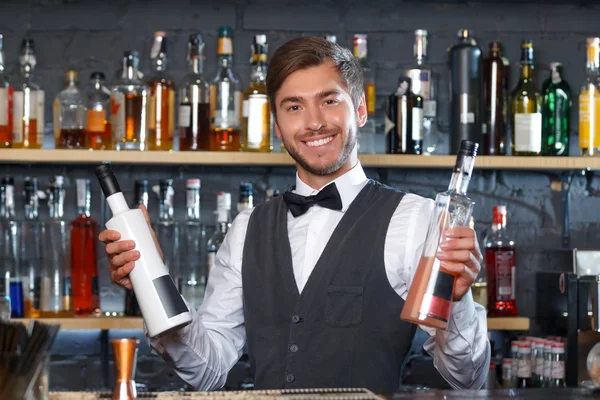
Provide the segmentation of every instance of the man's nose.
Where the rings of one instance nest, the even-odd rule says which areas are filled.
[[[319,107],[314,107],[316,108],[309,109],[307,113],[306,112],[306,117],[305,126],[307,130],[311,130],[315,131],[320,129],[326,127],[327,123],[326,122],[325,117],[322,111]]]

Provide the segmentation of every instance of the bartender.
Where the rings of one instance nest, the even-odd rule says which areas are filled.
[[[283,44],[273,55],[267,74],[267,87],[277,135],[297,165],[294,189],[252,209],[243,211],[235,218],[210,271],[204,301],[198,310],[191,310],[192,323],[161,338],[147,338],[152,350],[170,364],[180,377],[198,390],[216,390],[224,386],[228,373],[240,357],[247,342],[256,389],[347,387],[363,387],[379,393],[396,391],[399,386],[401,366],[417,327],[399,317],[422,251],[434,202],[413,194],[405,193],[367,178],[357,156],[357,131],[367,120],[362,68],[349,50],[318,37],[300,37]],[[485,308],[473,301],[470,288],[479,272],[482,258],[474,229],[461,227],[450,230],[438,256],[446,269],[457,274],[451,317],[446,331],[422,327],[430,336],[423,347],[433,358],[434,366],[453,388],[479,389],[487,379],[490,355]],[[99,239],[105,243],[111,277],[116,284],[132,289],[128,276],[140,255],[132,241],[120,241],[120,232],[104,230]],[[141,207],[150,226],[147,211]]]

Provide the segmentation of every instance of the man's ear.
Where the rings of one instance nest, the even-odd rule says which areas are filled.
[[[282,141],[282,137],[279,125],[278,126],[277,118],[274,117],[275,121],[274,123],[276,135],[279,140]]]
[[[358,105],[356,113],[357,121],[357,127],[359,128],[363,127],[366,123],[367,119],[367,109],[365,95],[363,94]]]

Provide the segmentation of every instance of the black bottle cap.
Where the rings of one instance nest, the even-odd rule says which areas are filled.
[[[466,140],[462,140],[457,154],[460,155],[471,157],[475,157],[477,154],[477,152],[479,145],[477,142]]]
[[[10,176],[6,176],[2,178],[1,183],[3,185],[7,185],[14,186],[14,178]]]
[[[92,72],[90,75],[90,80],[97,80],[95,79],[104,80],[105,78],[105,74],[101,72]]]
[[[24,180],[23,189],[25,191],[37,191],[38,189],[38,182],[37,178],[26,177]]]
[[[106,198],[116,193],[122,192],[117,180],[111,168],[110,164],[106,163],[101,165],[96,168],[95,172],[103,192]]]

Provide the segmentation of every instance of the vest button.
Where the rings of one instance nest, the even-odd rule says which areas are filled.
[[[291,346],[290,344],[289,350],[294,353],[298,351],[299,349],[299,347],[297,345],[293,344]]]
[[[295,379],[294,375],[292,374],[287,374],[286,377],[286,381],[289,383],[293,382]]]
[[[292,317],[292,322],[294,323],[298,323],[300,320],[300,316],[296,314],[295,313]]]

